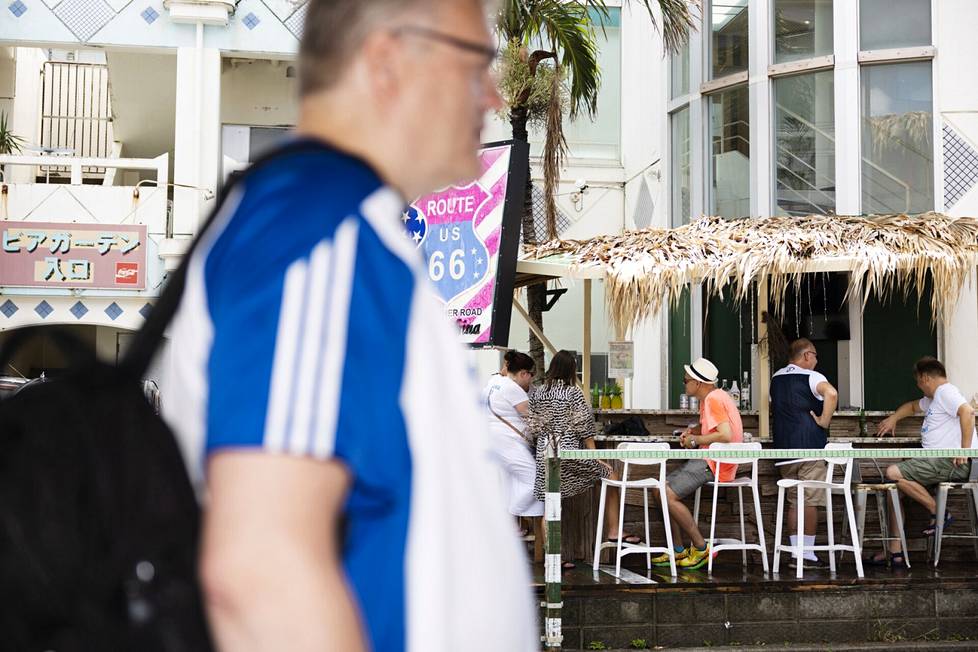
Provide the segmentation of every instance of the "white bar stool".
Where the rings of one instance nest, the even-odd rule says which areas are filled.
[[[717,464],[715,468],[714,480],[708,483],[714,487],[713,496],[709,541],[711,553],[708,565],[708,572],[712,573],[713,558],[722,550],[741,550],[743,566],[747,566],[747,550],[755,550],[761,552],[763,569],[766,574],[769,570],[761,510],[758,477],[758,457],[713,459]],[[736,488],[738,493],[740,529],[741,539],[719,539],[721,545],[714,545],[718,491],[727,487]],[[748,544],[746,538],[743,491],[745,487],[751,488],[753,496],[754,510],[757,523],[758,543]],[[719,463],[740,465],[751,464],[751,476],[742,476],[728,482],[719,482]],[[709,450],[758,450],[762,448],[760,442],[742,443],[724,443],[716,442],[709,445]],[[695,494],[693,520],[698,524],[701,491],[702,487],[698,487]]]
[[[953,538],[972,539],[976,555],[978,555],[978,465],[972,459],[971,471],[967,482],[949,482],[939,483],[935,498],[937,505],[935,532],[933,540],[933,564],[936,568],[939,562],[942,544],[942,540],[946,538]],[[970,492],[969,507],[972,535],[948,535],[944,533],[944,523],[948,495],[951,490],[961,490]]]
[[[865,540],[882,542],[884,555],[889,559],[889,549],[886,542],[900,540],[902,554],[906,567],[910,568],[902,511],[898,489],[895,483],[861,483],[854,484],[856,520],[859,546],[863,547]],[[865,537],[865,524],[867,508],[867,500],[869,496],[873,496],[875,500],[881,533],[879,537]],[[891,501],[895,525],[899,536],[891,536],[889,526],[886,507],[887,498]]]
[[[598,571],[601,550],[607,547],[616,548],[616,560],[615,575],[620,576],[622,558],[627,554],[646,553],[647,568],[651,570],[651,553],[667,553],[669,558],[671,574],[674,578],[677,574],[666,493],[664,489],[666,485],[666,458],[626,458],[624,459],[621,481],[602,477],[593,562],[593,570]],[[644,543],[630,544],[622,541],[626,489],[641,489],[643,493],[645,537]],[[650,546],[650,538],[648,492],[650,488],[658,490],[667,544],[667,548]],[[620,493],[619,498],[618,537],[617,542],[604,542],[602,535],[607,487],[617,487]],[[637,480],[628,480],[629,466],[658,466],[658,476]],[[616,450],[670,450],[669,443],[638,443],[626,442],[618,445]]]
[[[812,481],[789,479],[780,479],[777,484],[779,488],[778,499],[773,570],[775,574],[779,572],[780,556],[783,551],[792,552],[797,559],[796,578],[802,578],[804,569],[803,556],[805,551],[814,551],[825,550],[829,552],[830,570],[835,573],[835,551],[850,551],[854,554],[858,578],[864,578],[861,554],[861,548],[857,537],[853,539],[852,545],[837,544],[835,540],[833,519],[832,496],[833,491],[842,490],[850,532],[858,532],[856,524],[850,485],[852,476],[853,458],[826,457],[795,460],[777,463],[783,465],[824,459],[827,464],[826,481]],[[804,546],[804,489],[823,490],[826,496],[826,519],[829,543],[823,546]],[[784,509],[785,492],[790,489],[798,489],[798,498],[796,506],[797,518],[797,546],[786,546],[781,544]],[[852,450],[852,443],[828,443],[825,450]],[[843,479],[839,484],[832,481],[836,465],[844,468]]]

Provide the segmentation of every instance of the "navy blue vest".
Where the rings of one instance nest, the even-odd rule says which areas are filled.
[[[822,409],[822,401],[815,397],[810,386],[810,374],[803,369],[789,365],[787,373],[779,373],[772,377],[770,390],[771,406],[773,417],[773,431],[774,447],[783,449],[804,448],[824,448],[827,442],[827,431],[819,426],[812,417],[810,411],[820,416]]]

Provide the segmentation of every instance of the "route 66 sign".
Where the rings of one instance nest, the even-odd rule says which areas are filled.
[[[501,143],[485,147],[480,153],[482,176],[468,184],[449,187],[414,200],[402,216],[406,235],[423,253],[429,276],[445,306],[447,316],[457,324],[463,341],[475,345],[505,345],[508,338],[511,301],[519,233],[519,217],[510,207],[521,207],[525,183],[525,172],[518,183],[513,182],[512,163],[526,157],[525,144]],[[515,228],[506,228],[508,224],[515,224]]]
[[[441,192],[423,197],[415,203],[415,211],[424,223],[426,232],[421,244],[428,263],[429,277],[435,284],[443,300],[449,304],[483,281],[488,269],[489,252],[485,244],[477,235],[473,223],[482,206],[490,197],[489,193],[476,182],[462,188],[453,187]]]

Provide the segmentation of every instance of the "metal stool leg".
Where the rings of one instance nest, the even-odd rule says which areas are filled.
[[[905,533],[904,523],[900,501],[899,493],[896,488],[890,488],[888,491],[892,505],[894,518],[894,524],[898,531],[904,562],[908,569],[910,566]]]
[[[937,510],[935,522],[934,547],[934,556],[933,563],[934,567],[938,567],[942,544],[943,526],[946,510],[946,505],[948,493],[948,487],[939,484],[937,492]]]
[[[601,484],[595,541],[593,564],[593,570],[598,572],[603,539],[603,524],[606,501],[607,484],[603,480]]]
[[[832,490],[825,490],[826,498],[826,519],[829,549],[829,556],[830,572],[836,573],[836,558],[834,528],[834,513],[832,495]]]
[[[647,547],[651,546],[648,499],[648,488],[643,486],[644,527],[645,525],[645,544]],[[651,552],[646,551],[647,570],[651,570],[652,567],[651,562]]]
[[[773,560],[773,572],[778,574],[782,547],[781,542],[782,538],[784,497],[785,489],[779,486],[777,507],[776,510],[776,529],[774,541]]]
[[[743,487],[738,486],[739,511],[741,538],[741,544],[746,546],[745,514],[744,516]],[[747,553],[746,549],[742,549],[742,563],[745,568],[747,565]]]
[[[762,515],[760,507],[760,500],[758,487],[755,484],[752,488],[753,499],[754,503],[754,511],[756,520],[758,537],[761,548],[762,560],[762,566],[765,573],[769,573],[768,560],[766,550],[766,545]]]
[[[796,515],[797,526],[796,535],[796,578],[799,579],[803,578],[804,564],[804,529],[805,522],[804,513],[805,509],[804,498],[804,487],[800,485],[797,488],[798,496],[797,494]]]
[[[978,488],[971,488],[969,491],[971,499],[968,503],[971,508],[973,540],[976,556],[978,558]]]
[[[718,495],[719,489],[719,485],[715,482],[714,485],[711,514],[710,535],[707,544],[708,556],[708,574],[712,574],[712,566],[714,557],[713,550],[715,546],[715,531]]]
[[[851,529],[856,530],[855,516],[851,494],[845,491],[844,495],[846,506],[846,514],[849,521]],[[858,577],[863,579],[864,575],[862,561],[862,549],[861,544],[854,543],[854,554]]]
[[[880,541],[883,551],[884,559],[888,558],[889,551],[887,538],[890,535],[888,525],[888,521],[886,511],[886,502],[883,490],[877,490],[873,492],[875,500],[880,530]]]
[[[670,567],[671,576],[676,578],[677,574],[675,556],[675,551],[671,529],[671,522],[669,514],[665,483],[664,482],[659,485],[657,490],[659,495],[665,531]]]

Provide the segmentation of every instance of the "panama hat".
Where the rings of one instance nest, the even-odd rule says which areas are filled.
[[[683,365],[688,376],[698,381],[710,384],[716,384],[718,377],[718,368],[711,362],[704,358],[699,358],[690,365]]]

